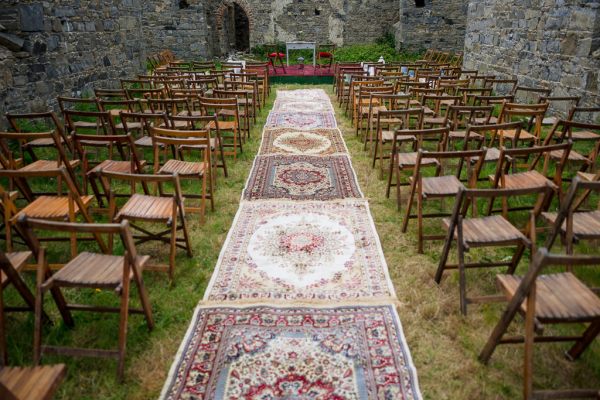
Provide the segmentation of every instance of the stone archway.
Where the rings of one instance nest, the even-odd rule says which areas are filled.
[[[219,44],[216,50],[218,55],[225,55],[233,50],[248,50],[252,42],[253,30],[255,21],[252,9],[246,0],[225,0],[220,3],[215,12],[215,25]]]

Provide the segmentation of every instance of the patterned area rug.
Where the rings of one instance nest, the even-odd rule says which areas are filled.
[[[256,300],[276,301],[281,300],[339,300],[396,298],[378,240],[365,200],[347,200],[342,202],[243,202],[221,253],[217,266],[205,295],[205,300],[215,301]]]
[[[245,308],[199,308],[180,349],[179,361],[173,365],[169,379],[161,397],[165,399],[204,399],[227,400],[233,399],[276,400],[347,400],[387,399],[391,400],[420,399],[417,379],[403,335],[399,319],[393,306],[354,306],[330,308],[281,308],[256,306]]]
[[[272,128],[264,130],[262,144],[259,153],[261,155],[269,154],[328,155],[339,153],[347,154],[347,150],[344,143],[341,133],[338,129],[325,129],[299,130],[292,128]]]
[[[348,198],[361,198],[362,194],[359,189],[348,156],[344,155],[331,156],[327,157],[295,155],[273,155],[257,157],[244,193],[244,199],[248,200],[267,199],[314,200],[328,200]]]
[[[321,89],[300,89],[291,91],[287,90],[277,90],[276,101],[281,102],[289,101],[294,102],[294,101],[313,102],[317,101],[322,102],[330,103],[330,99],[326,92]]]
[[[331,128],[336,128],[337,124],[333,113],[331,112],[306,113],[290,112],[271,112],[268,116],[265,127],[290,127],[300,129]]]
[[[277,101],[274,105],[273,112],[298,112],[309,113],[328,112],[332,112],[333,110],[330,102],[321,101],[317,101],[307,102],[303,100],[296,101]]]

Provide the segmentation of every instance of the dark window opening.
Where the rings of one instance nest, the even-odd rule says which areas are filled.
[[[179,8],[181,9],[185,9],[189,7],[189,4],[187,0],[180,0],[179,3]]]
[[[319,16],[321,13],[321,11],[319,9],[315,8],[314,12],[315,16]]]

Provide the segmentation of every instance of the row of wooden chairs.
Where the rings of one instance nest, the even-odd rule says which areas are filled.
[[[588,196],[595,189],[600,192],[595,166],[600,140],[600,124],[574,120],[578,114],[599,112],[597,108],[579,107],[577,97],[557,97],[556,101],[570,102],[571,108],[566,118],[547,118],[546,114],[553,97],[548,89],[520,87],[516,81],[486,77],[478,87],[466,83],[460,95],[440,87],[442,79],[430,80],[412,86],[406,78],[408,93],[399,91],[382,76],[367,77],[359,73],[348,89],[347,108],[359,135],[363,128],[361,118],[369,120],[363,141],[365,150],[372,149],[374,167],[380,161],[380,175],[384,175],[383,160],[389,158],[387,194],[396,185],[398,208],[402,206],[401,185],[410,187],[401,230],[406,233],[410,219],[417,219],[418,252],[423,252],[424,240],[443,240],[444,245],[434,279],[439,284],[447,271],[458,270],[460,309],[466,315],[468,304],[492,301],[509,301],[508,308],[479,358],[487,363],[496,345],[503,343],[526,343],[524,398],[550,394],[546,391],[534,391],[532,381],[532,354],[534,341],[576,341],[568,356],[576,359],[600,332],[600,298],[570,272],[549,276],[541,275],[542,270],[556,264],[579,265],[600,265],[599,257],[572,256],[574,241],[600,237],[600,229],[595,230],[595,212],[577,212],[584,203],[583,196],[575,202],[573,192],[582,191]],[[506,268],[506,274],[497,276],[504,295],[473,296],[468,291],[467,279],[470,268]],[[542,324],[583,322],[587,325],[582,336],[535,336]],[[479,247],[514,247],[511,257],[494,260],[467,260],[469,250]],[[526,337],[505,337],[508,326],[518,311],[526,315]],[[515,275],[520,261],[527,251],[534,256],[526,277],[522,279]],[[564,175],[570,164],[577,165],[579,169],[567,194],[563,190]],[[424,221],[428,218],[441,219],[443,230],[436,234],[425,234]],[[537,251],[536,241],[541,222],[550,232],[544,248]],[[567,256],[548,253],[558,235],[567,246]],[[598,396],[598,390],[569,390],[558,394],[569,396]],[[593,143],[584,153],[573,148],[574,143],[583,140]],[[441,209],[429,213],[431,199],[443,200]],[[531,102],[516,103],[515,96],[532,95]],[[559,213],[549,211],[553,198],[558,198]],[[495,163],[495,172],[483,174],[486,163]],[[454,204],[449,211],[444,211],[443,198]],[[456,261],[451,263],[450,250],[456,246]],[[542,126],[552,123],[550,130],[544,135]],[[487,188],[481,188],[480,181],[488,181]],[[384,152],[384,144],[392,148]],[[501,85],[508,88],[501,94]],[[408,180],[402,174],[410,172]],[[408,144],[408,152],[401,149]]]
[[[197,211],[203,217],[208,204],[214,211],[214,168],[221,168],[227,177],[226,156],[242,152],[242,143],[249,138],[251,122],[245,126],[239,121],[245,105],[228,91],[217,87],[207,96],[160,98],[144,95],[139,99],[128,99],[127,94],[98,90],[94,99],[60,98],[59,102],[64,118],[64,125],[52,112],[33,114],[11,114],[9,119],[14,132],[0,132],[0,179],[8,184],[8,189],[0,188],[8,252],[0,252],[0,267],[2,271],[2,288],[12,283],[25,302],[25,307],[9,308],[0,303],[0,321],[1,327],[0,348],[3,364],[7,361],[4,337],[4,311],[33,311],[35,315],[34,340],[34,364],[38,365],[43,354],[57,354],[112,357],[118,360],[117,377],[123,380],[128,314],[143,314],[150,331],[154,325],[152,310],[142,277],[143,271],[155,270],[168,272],[170,280],[174,280],[176,250],[181,249],[192,256],[186,213]],[[73,326],[72,311],[116,312],[120,315],[118,344],[115,350],[85,349],[46,345],[42,339],[43,326],[50,320],[43,307],[44,295],[50,292],[66,325]],[[68,287],[113,289],[120,298],[120,306],[115,308],[69,303],[62,291]],[[153,263],[150,257],[137,252],[136,246],[149,241],[156,241],[169,245],[169,262],[165,265]],[[57,240],[70,242],[66,265],[51,259],[43,243],[53,243]],[[19,275],[32,257],[37,265],[36,291],[32,293]],[[200,193],[183,190],[181,179],[199,179]],[[142,308],[138,309],[129,306],[131,283],[135,285]],[[108,223],[95,223],[92,214],[98,212],[108,215]],[[199,197],[200,207],[193,207],[183,199]],[[64,366],[56,370],[48,369],[58,379],[64,375]],[[87,244],[84,251],[81,243],[96,242],[97,252]],[[6,393],[16,393],[9,378]],[[152,148],[151,157],[144,156],[143,148]],[[28,250],[14,251],[17,242]],[[57,155],[47,160],[51,148]],[[115,248],[119,248],[122,255],[114,255]],[[45,130],[27,131],[42,126]],[[160,228],[153,231],[148,224]],[[91,207],[94,200],[98,208]]]

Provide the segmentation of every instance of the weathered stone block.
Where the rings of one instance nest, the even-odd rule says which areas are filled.
[[[32,4],[23,4],[19,5],[20,26],[20,30],[27,32],[36,32],[44,30],[44,20],[43,7],[41,3],[34,3]]]

